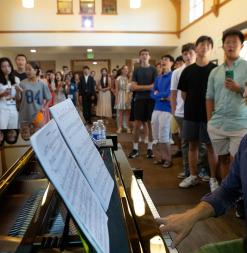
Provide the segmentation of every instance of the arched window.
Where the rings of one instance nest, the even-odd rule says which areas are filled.
[[[204,0],[190,0],[189,18],[189,22],[192,22],[198,18],[203,15],[204,4]]]

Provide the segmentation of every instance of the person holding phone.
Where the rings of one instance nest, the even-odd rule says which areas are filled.
[[[228,30],[223,35],[222,41],[223,43],[223,48],[225,55],[225,62],[213,70],[209,76],[207,92],[206,98],[208,123],[208,131],[215,151],[219,158],[221,179],[228,175],[230,164],[238,149],[241,140],[247,132],[247,108],[243,100],[244,89],[247,78],[246,74],[247,72],[247,62],[240,58],[239,54],[243,46],[244,36],[239,30]]]

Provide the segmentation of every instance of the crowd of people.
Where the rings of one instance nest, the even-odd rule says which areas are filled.
[[[182,156],[183,168],[177,177],[183,180],[178,184],[182,189],[197,185],[200,178],[209,183],[212,194],[205,197],[199,206],[183,215],[160,219],[158,222],[166,226],[165,230],[173,230],[179,234],[175,244],[180,242],[189,232],[197,220],[213,215],[219,215],[238,198],[242,196],[247,207],[246,191],[246,174],[243,170],[247,147],[246,141],[247,125],[247,89],[245,90],[247,82],[247,62],[239,57],[244,40],[244,36],[239,30],[228,30],[223,36],[224,63],[218,66],[209,60],[214,44],[212,38],[208,36],[200,36],[195,43],[188,43],[182,46],[180,55],[176,60],[169,54],[162,56],[156,66],[149,65],[150,53],[148,49],[142,49],[139,53],[139,63],[132,72],[125,64],[119,69],[114,69],[111,76],[106,68],[101,69],[99,80],[95,80],[95,71],[90,71],[89,66],[84,66],[81,74],[68,71],[63,73],[50,71],[43,73],[36,63],[27,61],[26,55],[18,54],[15,59],[16,71],[11,61],[7,57],[0,58],[0,144],[4,138],[4,129],[21,129],[22,137],[27,140],[31,134],[50,120],[49,107],[70,98],[78,110],[82,110],[83,116],[87,124],[92,124],[92,114],[102,118],[110,118],[115,115],[117,120],[117,134],[123,133],[125,127],[127,133],[133,133],[133,148],[127,157],[134,159],[140,155],[139,140],[143,129],[147,146],[146,156],[150,159],[154,158],[153,151],[153,145],[157,145],[158,155],[152,163],[168,168],[173,166],[171,147],[171,140],[173,136],[172,125],[177,122],[179,137],[176,142],[179,150],[176,154]],[[8,134],[10,143],[16,134]],[[220,187],[218,181],[224,180]],[[191,218],[196,213],[197,219]],[[233,168],[229,174],[231,164]]]
[[[197,165],[201,144],[205,143],[208,156],[208,162],[210,170],[210,184],[211,192],[202,198],[201,202],[195,207],[183,213],[170,215],[157,220],[163,232],[175,232],[176,236],[173,242],[174,247],[178,245],[190,232],[195,224],[199,221],[210,217],[223,215],[228,208],[241,202],[241,210],[237,209],[236,215],[246,217],[247,213],[247,186],[246,182],[247,144],[247,78],[246,74],[247,68],[247,62],[239,57],[244,41],[244,36],[239,30],[228,30],[223,35],[222,40],[225,60],[223,64],[216,66],[208,60],[208,56],[213,47],[213,40],[207,36],[203,36],[197,39],[195,46],[187,44],[182,47],[182,54],[186,65],[173,72],[171,84],[171,92],[172,112],[176,118],[180,128],[182,139],[182,148],[184,171],[180,174],[186,178],[178,185],[183,188],[198,185],[198,176]],[[229,243],[227,248],[241,252],[247,252],[247,237]],[[209,248],[213,251],[217,249],[217,252],[231,252],[221,245]],[[215,177],[218,171],[222,181],[220,187]],[[186,47],[191,48],[186,51]]]
[[[47,70],[44,74],[35,62],[29,62],[24,54],[18,54],[15,59],[16,70],[9,58],[4,57],[0,58],[0,130],[11,129],[20,129],[24,139],[29,139],[31,134],[50,120],[49,107],[70,98],[83,116],[87,124],[92,124],[92,114],[102,118],[110,118],[116,115],[117,123],[117,134],[123,133],[125,127],[127,133],[133,133],[133,148],[127,157],[134,158],[139,156],[139,144],[141,129],[143,129],[147,146],[147,158],[153,158],[153,144],[157,146],[159,156],[152,163],[168,168],[172,166],[171,140],[173,138],[178,147],[178,151],[175,155],[182,155],[183,168],[177,177],[183,179],[178,187],[185,188],[197,185],[200,177],[203,181],[208,181],[212,192],[218,187],[217,174],[220,174],[221,179],[225,178],[229,171],[229,167],[238,149],[239,143],[247,131],[247,108],[243,102],[243,91],[246,79],[245,74],[247,67],[246,61],[242,60],[239,55],[244,40],[243,33],[234,30],[224,34],[223,41],[223,48],[225,55],[225,63],[217,67],[210,59],[210,54],[213,48],[213,40],[208,36],[200,36],[195,43],[188,43],[182,46],[180,55],[176,60],[170,55],[163,55],[155,67],[149,64],[150,52],[146,48],[139,51],[139,64],[131,71],[126,64],[118,69],[113,69],[111,76],[106,68],[101,68],[99,80],[95,80],[95,71],[90,71],[89,66],[84,66],[81,73],[74,73],[68,70],[55,72]],[[172,130],[175,123],[178,127],[179,139]]]

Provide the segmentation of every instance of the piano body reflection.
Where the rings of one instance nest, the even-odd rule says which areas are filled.
[[[71,252],[86,252],[83,248],[77,228],[72,219],[68,219],[69,215],[66,208],[57,193],[44,174],[40,165],[36,158],[31,147],[11,166],[10,166],[0,178],[0,253],[3,252],[27,253],[32,252],[58,252],[65,249]],[[170,247],[172,242],[170,234],[162,235],[161,234],[154,218],[160,217],[140,177],[132,170],[124,153],[120,145],[118,143],[118,149],[114,151],[113,147],[104,147],[100,148],[101,155],[115,183],[114,189],[107,213],[109,219],[108,224],[110,243],[110,253],[153,253],[178,252]]]

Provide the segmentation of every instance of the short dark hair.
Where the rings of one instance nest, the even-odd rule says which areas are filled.
[[[165,58],[169,58],[171,62],[174,62],[175,61],[173,56],[172,56],[168,54],[164,55],[160,58],[162,59]]]
[[[181,55],[177,57],[175,61],[176,62],[180,61],[184,61],[182,56]]]
[[[32,66],[31,67],[35,70],[36,70],[36,75],[37,77],[40,73],[40,69],[39,65],[35,62],[34,61],[30,61],[26,63]]]
[[[214,46],[212,38],[208,36],[204,35],[202,36],[200,36],[196,41],[195,45],[198,46],[200,42],[201,43],[207,41],[210,45],[211,43],[211,45],[213,49],[213,44]]]
[[[140,56],[142,52],[148,52],[150,55],[150,51],[148,49],[144,48],[142,48],[139,52],[139,56]]]
[[[17,54],[15,58],[15,60],[19,57],[24,57],[26,60],[27,62],[27,58],[26,55],[22,54]]]
[[[229,30],[228,30],[224,32],[223,31],[222,43],[224,44],[225,41],[227,37],[232,36],[237,36],[240,40],[242,45],[245,39],[244,34],[239,30],[235,29],[231,29]]]
[[[187,52],[191,50],[194,50],[195,52],[195,44],[193,43],[188,43],[183,45],[182,46],[181,53]]]
[[[90,69],[89,66],[85,65],[87,66],[83,66],[83,70],[88,69],[89,70]]]

